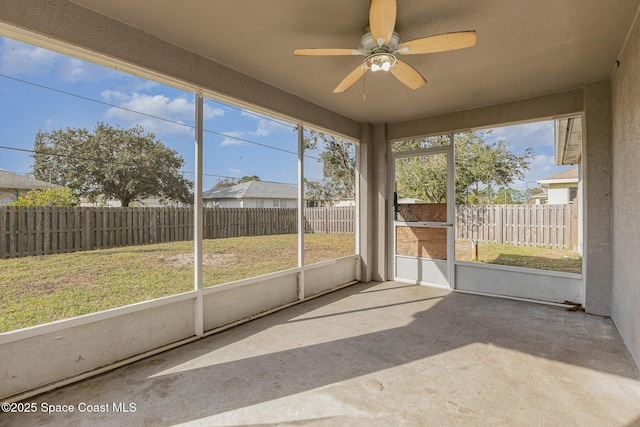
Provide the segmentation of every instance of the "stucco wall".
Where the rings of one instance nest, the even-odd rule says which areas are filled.
[[[358,215],[357,220],[359,236],[359,250],[361,258],[361,264],[359,270],[358,279],[367,282],[373,280],[374,257],[373,226],[374,204],[373,206],[374,194],[374,165],[372,161],[374,157],[373,126],[370,124],[361,124],[361,131],[360,144],[357,149],[358,153],[356,163],[359,188],[358,189]]]
[[[458,131],[470,128],[477,128],[535,120],[540,120],[569,115],[584,113],[584,137],[583,148],[584,160],[582,185],[583,189],[584,249],[585,268],[584,281],[584,305],[588,313],[611,316],[612,279],[611,172],[612,165],[611,106],[610,81],[603,81],[572,90],[463,111],[456,112],[440,116],[388,125],[387,135],[390,140]]]
[[[589,85],[584,88],[583,168],[584,176],[583,183],[584,205],[583,214],[586,240],[583,253],[585,284],[585,308],[588,313],[606,316],[611,316],[612,280],[612,204],[611,181],[612,172],[611,89],[609,80]]]
[[[612,181],[613,199],[613,278],[612,317],[625,342],[638,365],[640,365],[640,265],[637,260],[640,246],[640,56],[640,24],[636,22],[620,58],[620,66],[614,71],[612,83],[613,135],[613,177]]]
[[[375,171],[373,176],[374,182],[374,191],[372,204],[374,209],[373,219],[374,229],[374,233],[373,238],[375,251],[374,256],[375,258],[374,263],[375,267],[373,278],[375,280],[385,280],[392,279],[393,270],[391,266],[392,258],[389,256],[388,215],[390,207],[388,201],[389,191],[388,186],[389,150],[387,142],[387,126],[383,124],[378,124],[373,126],[373,135],[374,151],[373,162]]]

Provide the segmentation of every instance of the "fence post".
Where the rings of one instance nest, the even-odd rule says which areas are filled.
[[[324,215],[324,234],[329,234],[329,211],[327,206],[325,206],[323,211]]]
[[[503,235],[503,220],[504,212],[506,208],[506,205],[500,205],[500,206],[497,212],[496,221],[496,243],[501,244],[503,244],[504,240]]]
[[[150,228],[149,233],[150,243],[158,243],[157,234],[157,217],[158,213],[157,209],[153,208],[152,207],[149,214],[150,218],[150,222],[149,227]]]
[[[576,249],[578,248],[578,208],[577,206],[578,200],[577,197],[571,205],[570,214],[570,229],[569,233],[570,239],[570,244],[571,248]]]
[[[92,243],[91,232],[92,228],[91,213],[91,208],[89,208],[85,211],[84,220],[84,233],[83,246],[83,250],[92,250]]]
[[[8,234],[9,229],[6,224],[7,218],[7,211],[3,206],[0,210],[0,259],[7,258],[6,250],[7,246]]]

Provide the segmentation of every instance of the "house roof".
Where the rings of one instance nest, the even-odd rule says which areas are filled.
[[[290,184],[265,181],[250,181],[224,188],[216,189],[212,189],[203,193],[203,199],[242,199],[253,198],[276,199],[297,199],[297,186]]]
[[[0,189],[21,190],[28,190],[46,188],[55,188],[59,186],[43,181],[0,169]]]
[[[564,171],[559,173],[537,181],[538,184],[543,185],[547,185],[557,183],[567,183],[578,182],[578,168],[576,167]]]
[[[252,2],[231,0],[178,2],[165,0],[84,0],[37,2],[3,1],[3,20],[16,28],[35,29],[37,33],[132,63],[148,67],[162,75],[174,71],[185,81],[205,79],[210,89],[230,99],[248,100],[259,107],[290,106],[284,113],[299,117],[310,103],[337,114],[336,120],[350,119],[360,123],[398,123],[563,91],[610,78],[640,5],[638,0],[601,1],[597,0],[484,0],[405,0],[397,2],[396,30],[402,42],[444,33],[471,30],[478,32],[476,46],[463,49],[416,55],[402,55],[401,59],[423,75],[428,83],[417,90],[408,89],[389,73],[369,72],[352,87],[342,94],[331,93],[337,84],[363,63],[360,56],[299,57],[292,54],[296,48],[341,48],[356,49],[369,24],[369,1],[326,0],[322,1],[273,0]]]

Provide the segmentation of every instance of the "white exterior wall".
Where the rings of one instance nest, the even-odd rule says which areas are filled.
[[[243,199],[224,199],[216,201],[211,200],[207,200],[203,203],[205,207],[237,208],[268,208],[281,207],[282,200],[286,200],[286,208],[295,208],[297,205],[297,199],[263,199],[263,206],[258,206],[258,199],[254,198],[245,198]],[[278,201],[278,206],[274,206],[274,200]]]
[[[560,186],[550,186],[547,193],[548,197],[547,204],[569,204],[569,188]]]
[[[225,199],[227,200],[222,200],[218,201],[216,206],[218,207],[227,208],[239,208],[244,207],[243,205],[243,201],[239,199]]]
[[[223,208],[237,208],[244,207],[241,199],[227,199],[214,201],[209,199],[203,201],[203,206],[206,208],[218,207]]]

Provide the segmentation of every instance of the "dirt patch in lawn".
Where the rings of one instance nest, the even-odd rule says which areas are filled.
[[[203,254],[203,268],[216,268],[232,266],[237,258],[235,254],[217,254]],[[193,267],[194,263],[194,253],[184,253],[176,255],[160,257],[161,262],[166,266],[175,267]]]

